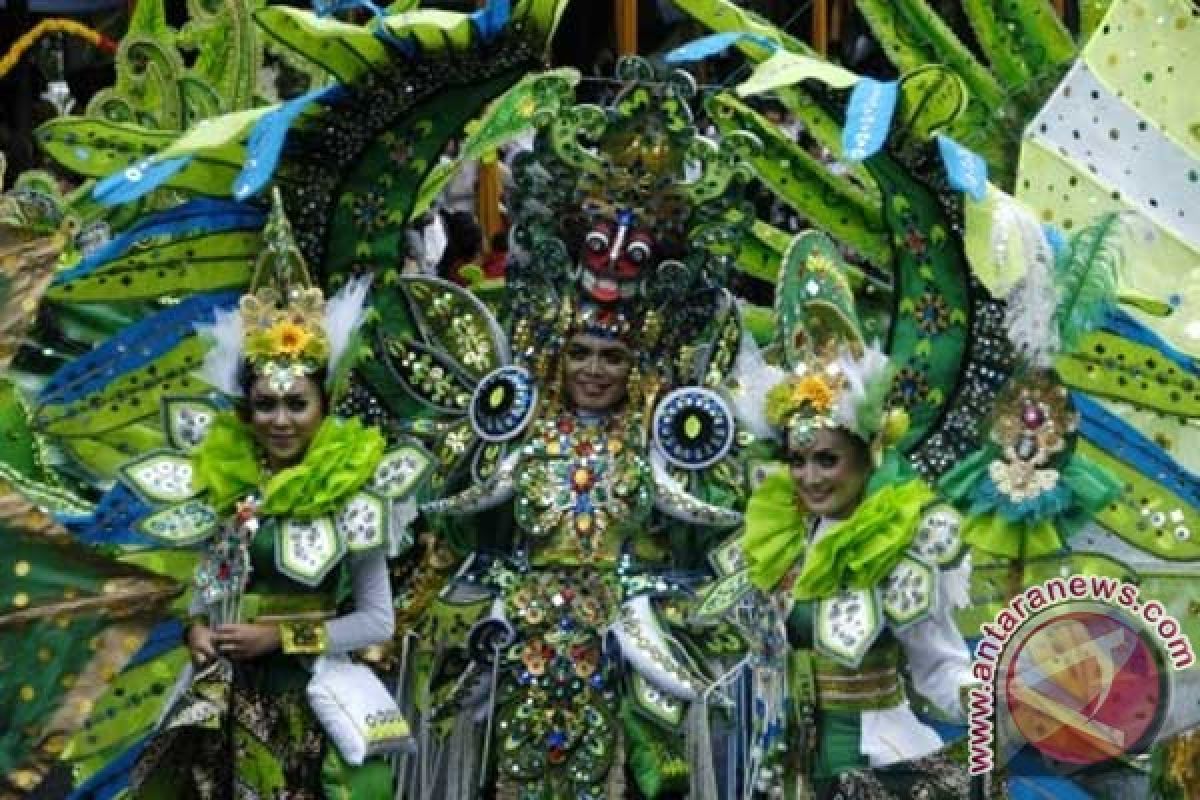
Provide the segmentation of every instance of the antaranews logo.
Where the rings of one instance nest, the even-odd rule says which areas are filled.
[[[968,704],[969,772],[980,776],[1007,762],[1027,743],[1060,763],[1084,766],[1143,749],[1153,741],[1168,708],[1171,672],[1191,667],[1195,660],[1190,640],[1158,601],[1141,602],[1138,587],[1111,577],[1077,575],[1044,581],[1017,595],[982,630],[972,670],[980,685],[970,689]]]

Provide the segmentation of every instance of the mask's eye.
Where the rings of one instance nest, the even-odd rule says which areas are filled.
[[[606,232],[600,231],[593,231],[588,233],[585,240],[585,244],[588,250],[595,254],[600,254],[607,253],[609,248],[609,238]]]
[[[634,241],[628,247],[626,251],[627,258],[633,263],[640,266],[645,264],[649,261],[651,253],[649,244],[643,241]]]

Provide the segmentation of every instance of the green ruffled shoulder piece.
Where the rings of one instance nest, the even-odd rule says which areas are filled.
[[[758,588],[766,590],[774,587],[800,558],[804,557],[804,564],[794,589],[797,599],[810,599],[829,595],[842,588],[870,588],[880,583],[908,549],[916,532],[922,510],[935,498],[932,490],[918,479],[908,479],[893,484],[874,487],[853,515],[840,523],[810,548],[805,547],[810,519],[796,505],[794,484],[787,470],[780,470],[768,476],[751,495],[746,510],[742,547],[752,583]]]
[[[882,582],[908,549],[915,535],[923,508],[935,498],[932,490],[920,480],[914,479],[904,483],[886,486],[867,496],[852,516],[840,523],[816,542],[808,551],[803,568],[794,588],[795,598],[802,600],[828,596],[842,588],[871,588]]]
[[[212,504],[219,511],[227,511],[248,493],[262,491],[261,512],[267,515],[311,519],[335,510],[370,479],[384,452],[384,438],[376,429],[364,426],[356,419],[326,418],[312,440],[302,462],[277,473],[265,481],[251,430],[231,412],[223,412],[216,417],[206,438],[193,455],[196,486],[209,490]]]
[[[744,530],[741,542],[742,551],[749,569],[750,581],[759,589],[768,590],[774,587],[803,553],[808,525],[807,515],[797,507],[793,482],[786,469],[780,469],[768,475],[749,497],[744,518]]]

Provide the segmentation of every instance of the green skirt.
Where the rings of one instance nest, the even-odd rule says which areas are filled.
[[[292,800],[343,800],[392,796],[391,770],[386,762],[377,759],[355,768],[347,764],[327,738],[305,699],[306,671],[295,657],[274,656],[231,666],[228,661],[219,661],[200,672],[172,707],[135,766],[131,778],[131,797],[148,800],[222,800],[240,798],[268,800],[285,796]]]

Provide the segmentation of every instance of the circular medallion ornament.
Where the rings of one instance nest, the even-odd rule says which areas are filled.
[[[470,404],[469,415],[473,430],[485,441],[498,442],[511,440],[523,430],[533,415],[537,401],[536,385],[530,372],[523,367],[511,365],[494,370],[482,379],[474,391]]]
[[[657,407],[653,421],[653,439],[669,463],[675,466],[691,470],[702,469],[712,465],[728,453],[734,441],[735,425],[731,411],[726,401],[714,391],[698,387],[684,387],[670,392]]]

